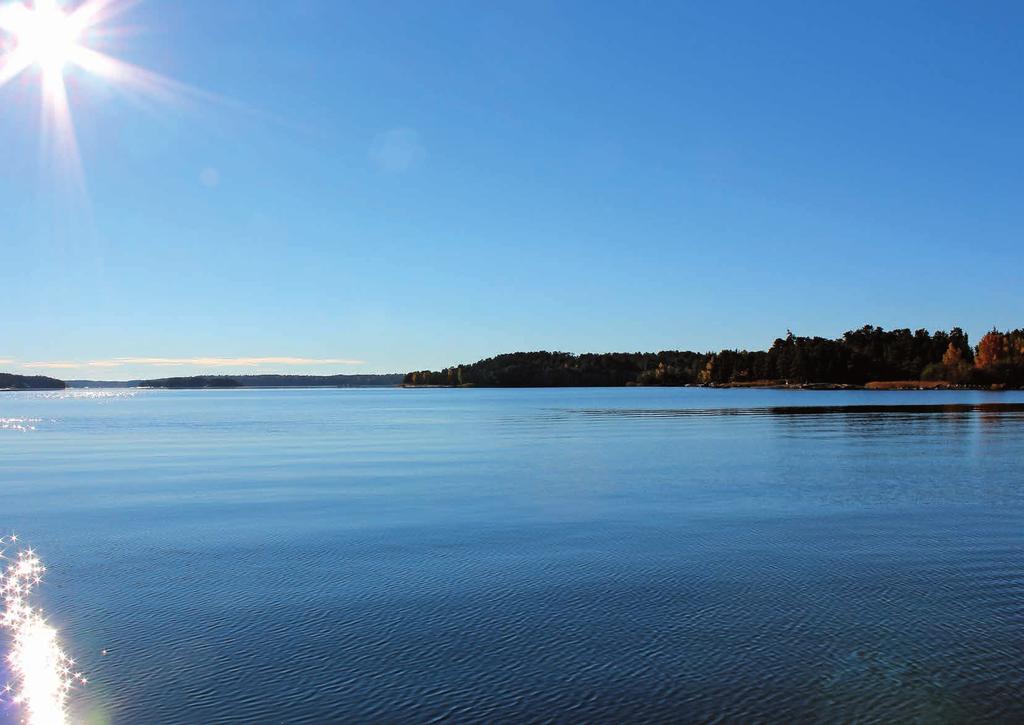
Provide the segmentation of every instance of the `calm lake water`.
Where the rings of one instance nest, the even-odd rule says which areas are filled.
[[[1024,721],[1024,395],[963,392],[837,392],[677,389],[94,391],[1,394],[0,401],[0,532],[16,532],[39,551],[49,568],[39,597],[90,681],[71,696],[76,720],[113,723],[535,721]],[[0,720],[16,721],[18,712],[0,706]]]

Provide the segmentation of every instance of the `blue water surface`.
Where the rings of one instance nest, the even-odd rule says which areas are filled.
[[[1024,721],[1024,396],[1020,393],[633,389],[430,389],[158,391],[80,391],[0,394],[0,532],[16,532],[39,551],[49,568],[38,597],[90,681],[71,694],[74,721],[126,723],[306,722],[947,721]],[[20,712],[0,705],[0,720],[17,722]]]

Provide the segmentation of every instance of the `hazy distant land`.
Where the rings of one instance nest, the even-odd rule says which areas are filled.
[[[65,381],[46,376],[27,376],[0,372],[0,390],[59,390],[67,388],[81,389],[96,388],[164,388],[168,389],[247,388],[340,387],[391,387],[401,385],[404,376],[400,373],[390,374],[289,375],[204,375],[118,381],[86,380],[82,379]]]
[[[28,376],[5,373],[0,373],[0,390],[45,390],[64,389],[66,386],[65,382],[51,377],[41,376]]]
[[[400,385],[404,377],[400,373],[390,374],[289,375],[272,374],[258,375],[204,375],[118,381],[72,380],[66,381],[69,388],[127,388],[132,387],[177,389],[240,388],[325,387],[384,387]]]

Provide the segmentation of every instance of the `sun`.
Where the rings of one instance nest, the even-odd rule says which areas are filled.
[[[14,25],[13,32],[16,43],[16,52],[23,53],[26,61],[37,66],[45,73],[62,73],[64,68],[79,48],[78,41],[83,28],[77,23],[54,2],[45,2],[41,3],[37,1],[33,8],[21,14],[20,21]]]
[[[73,12],[66,12],[56,0],[36,0],[32,2],[19,2],[0,5],[0,30],[6,35],[10,49],[0,60],[0,86],[31,67],[37,67],[43,74],[45,80],[51,83],[63,75],[66,66],[78,57],[87,53],[88,49],[80,42],[83,32],[98,19],[95,12],[86,12],[94,7],[89,3],[82,4]]]
[[[101,82],[122,87],[161,101],[172,100],[187,87],[113,57],[90,45],[97,38],[112,38],[122,34],[122,29],[112,27],[112,20],[140,0],[0,0],[0,89],[18,78],[31,82],[38,78],[43,111],[40,131],[46,148],[52,148],[56,160],[75,176],[82,175],[69,100],[66,79],[74,74],[89,75]],[[82,93],[86,84],[76,84]]]

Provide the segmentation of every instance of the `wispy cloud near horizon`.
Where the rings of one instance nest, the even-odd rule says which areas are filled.
[[[66,369],[115,368],[124,366],[189,367],[211,367],[215,368],[232,367],[297,366],[342,365],[360,365],[366,362],[362,360],[339,358],[315,358],[280,356],[266,357],[236,357],[232,358],[210,357],[176,358],[152,357],[128,357],[83,361],[38,361],[18,363],[12,360],[0,360],[0,364],[17,364],[26,369]]]
[[[37,361],[35,362],[28,362],[19,364],[21,368],[59,369],[71,369],[83,367],[83,364],[69,361]]]

